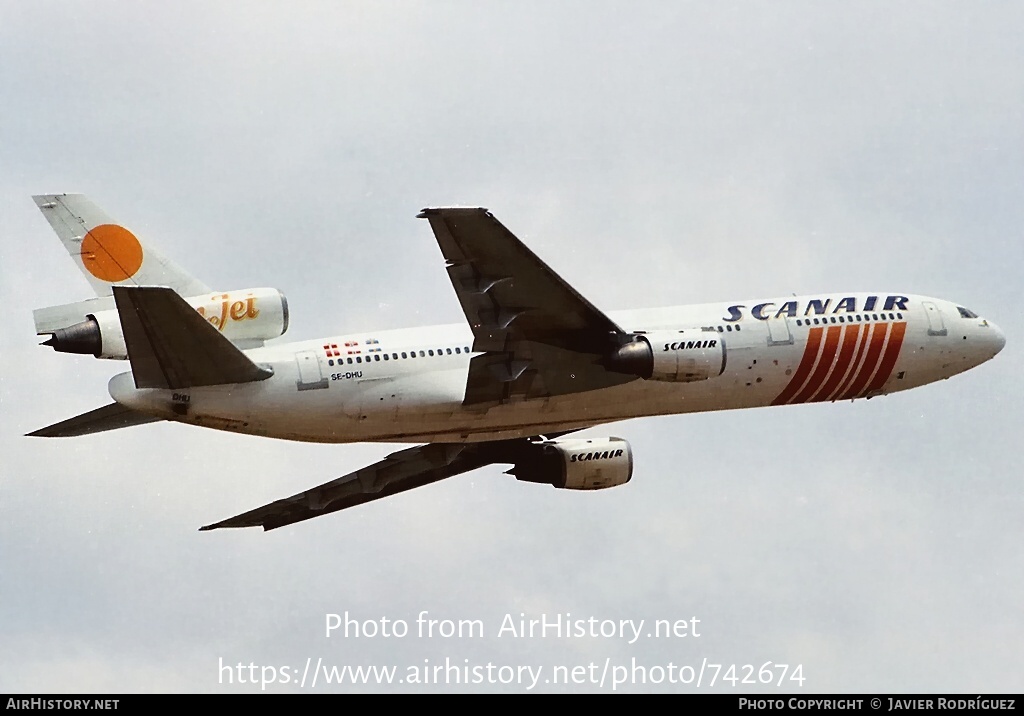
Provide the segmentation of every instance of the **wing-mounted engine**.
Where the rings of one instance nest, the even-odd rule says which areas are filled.
[[[624,484],[631,479],[633,465],[631,447],[626,440],[614,437],[594,439],[557,439],[526,445],[515,461],[515,466],[507,472],[522,481],[550,484],[560,489],[597,490]]]
[[[289,318],[287,300],[281,292],[272,288],[257,288],[207,294],[186,298],[186,302],[233,343],[242,348],[261,346],[264,341],[281,336],[286,332]],[[52,334],[50,339],[44,342],[59,352],[91,354],[99,358],[124,360],[128,357],[120,319],[111,299],[108,303],[99,298],[90,301],[45,309],[36,312],[36,327],[39,334]]]
[[[657,331],[632,334],[632,341],[620,346],[607,360],[606,365],[609,370],[641,377],[646,380],[674,382],[689,382],[702,381],[721,375],[725,369],[727,356],[722,335],[712,328],[689,328],[675,331]]]

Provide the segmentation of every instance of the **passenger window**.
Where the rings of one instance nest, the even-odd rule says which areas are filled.
[[[450,355],[452,354],[452,350],[451,348],[447,348],[446,351],[448,355]]]
[[[359,363],[363,362],[362,361],[361,357],[359,356],[356,357],[356,362]]]
[[[434,356],[434,352],[433,350],[429,350],[428,353],[429,356],[432,357]]]
[[[425,357],[425,352],[422,350],[419,351],[419,356],[421,357]]]
[[[458,347],[455,348],[455,353],[458,354],[462,353],[461,352],[460,348]]]
[[[375,354],[374,356],[374,360],[378,362],[381,360],[380,354]]]

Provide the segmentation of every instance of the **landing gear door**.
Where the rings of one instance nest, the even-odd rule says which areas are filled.
[[[777,318],[769,318],[766,322],[768,329],[768,346],[789,345],[793,344],[794,340],[786,316],[782,316]]]
[[[944,324],[941,312],[937,305],[933,302],[923,302],[929,326],[928,333],[929,336],[946,336],[948,332]]]
[[[305,351],[296,354],[296,358],[298,366],[299,378],[297,382],[297,387],[299,391],[326,388],[328,387],[328,379],[322,373],[317,351]]]

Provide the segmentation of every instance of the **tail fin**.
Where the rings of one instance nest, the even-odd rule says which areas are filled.
[[[170,389],[257,381],[272,377],[273,370],[257,365],[172,290],[164,287],[119,287],[113,290],[136,387]]]
[[[41,194],[32,198],[98,296],[75,303],[36,309],[32,314],[36,324],[36,333],[43,334],[78,323],[91,313],[114,308],[113,286],[169,286],[183,296],[195,296],[211,291],[204,283],[186,272],[151,246],[142,242],[130,231],[113,220],[83,194]]]
[[[111,296],[113,285],[153,285],[168,286],[183,296],[199,295],[210,291],[207,286],[163,256],[152,247],[142,242],[130,231],[113,220],[83,194],[50,194],[33,196],[35,202],[98,296]]]

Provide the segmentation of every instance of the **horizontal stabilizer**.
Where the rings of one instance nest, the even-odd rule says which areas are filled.
[[[45,437],[73,437],[155,422],[162,419],[132,410],[117,403],[113,403],[27,434],[28,436]]]
[[[165,287],[129,287],[115,286],[113,290],[136,386],[142,388],[175,389],[212,385],[244,383],[270,378],[274,371],[255,364],[173,290]]]

